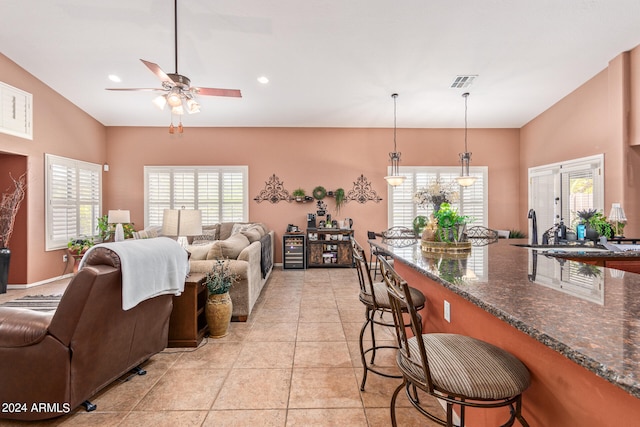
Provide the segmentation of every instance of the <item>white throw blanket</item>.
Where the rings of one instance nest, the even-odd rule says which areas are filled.
[[[157,237],[159,238],[137,240],[131,239],[120,242],[106,243],[99,244],[89,249],[82,258],[79,268],[83,267],[88,255],[97,247],[103,247],[111,250],[119,256],[121,264],[122,278],[122,304],[123,310],[128,310],[145,300],[163,294],[170,294],[179,295],[183,292],[185,280],[189,271],[189,266],[187,252],[175,241],[166,237]]]

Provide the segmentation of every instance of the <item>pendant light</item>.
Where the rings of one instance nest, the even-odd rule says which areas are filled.
[[[397,123],[397,118],[396,101],[398,96],[397,92],[391,95],[394,100],[394,132],[393,136],[394,146],[394,151],[389,154],[391,162],[391,175],[384,177],[388,184],[395,187],[401,185],[404,181],[406,177],[399,174],[399,164],[401,153],[397,152],[396,145]]]
[[[469,175],[469,167],[472,153],[468,152],[467,145],[467,135],[468,131],[467,126],[467,103],[469,94],[470,93],[466,92],[462,94],[465,100],[465,117],[464,140],[464,152],[459,154],[461,166],[461,175],[455,179],[461,187],[467,187],[473,185],[477,178]]]

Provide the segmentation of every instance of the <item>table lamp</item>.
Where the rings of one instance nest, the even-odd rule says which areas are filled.
[[[176,236],[179,244],[186,249],[187,245],[188,245],[187,236],[202,235],[202,228],[201,211],[193,209],[165,209],[163,213],[163,220],[162,233],[167,236]]]
[[[130,210],[108,210],[108,218],[107,222],[116,225],[115,229],[114,240],[116,242],[125,240],[123,225],[122,224],[126,223],[130,223]]]
[[[612,203],[612,207],[608,219],[608,221],[614,224],[614,238],[616,237],[620,238],[624,237],[623,234],[624,224],[626,224],[627,220],[626,216],[623,209],[619,203]]]

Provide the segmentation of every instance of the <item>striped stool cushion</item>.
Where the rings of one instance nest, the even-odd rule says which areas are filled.
[[[519,395],[528,388],[530,381],[529,371],[521,361],[511,354],[500,348],[480,340],[463,335],[434,333],[422,335],[426,351],[433,384],[436,389],[443,392],[474,399],[485,399],[490,400],[505,399]],[[418,346],[415,336],[409,339],[411,360],[407,360],[402,352],[398,353],[398,363],[401,369],[409,371],[411,376],[425,382],[421,366]]]
[[[385,282],[373,283],[373,289],[375,293],[375,298],[379,307],[390,310],[391,306]],[[416,289],[410,287],[411,298],[418,311],[425,306],[426,299],[423,293]],[[364,304],[373,305],[373,300],[370,294],[366,294],[362,292],[360,294],[360,299]]]

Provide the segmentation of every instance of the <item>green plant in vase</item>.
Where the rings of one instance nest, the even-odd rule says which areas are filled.
[[[82,237],[78,238],[74,238],[70,240],[67,244],[68,251],[73,255],[79,257],[85,253],[88,249],[95,245],[94,241],[92,237]]]
[[[218,259],[214,265],[211,271],[206,274],[205,281],[209,295],[205,307],[205,315],[209,329],[210,338],[220,338],[226,336],[228,332],[229,323],[232,316],[233,304],[229,294],[230,287],[240,279],[239,275],[235,272],[231,270],[229,260]]]
[[[604,214],[595,209],[578,210],[577,215],[580,219],[580,223],[586,225],[586,238],[590,240],[596,241],[599,236],[604,236],[609,238],[613,236],[613,230],[611,225],[607,220]]]
[[[296,201],[300,202],[305,200],[306,193],[304,189],[300,188],[296,188],[292,193],[293,198],[294,197]]]
[[[459,242],[464,233],[464,228],[469,218],[458,214],[457,210],[448,203],[441,203],[440,209],[433,213],[433,215],[437,222],[436,240],[443,242]]]
[[[108,223],[108,215],[106,214],[97,218],[98,221],[97,224],[98,237],[104,242],[112,240],[114,236],[115,232],[116,224],[112,224]],[[129,239],[133,237],[134,230],[133,223],[125,223],[121,225],[123,225],[124,235],[125,239]]]

